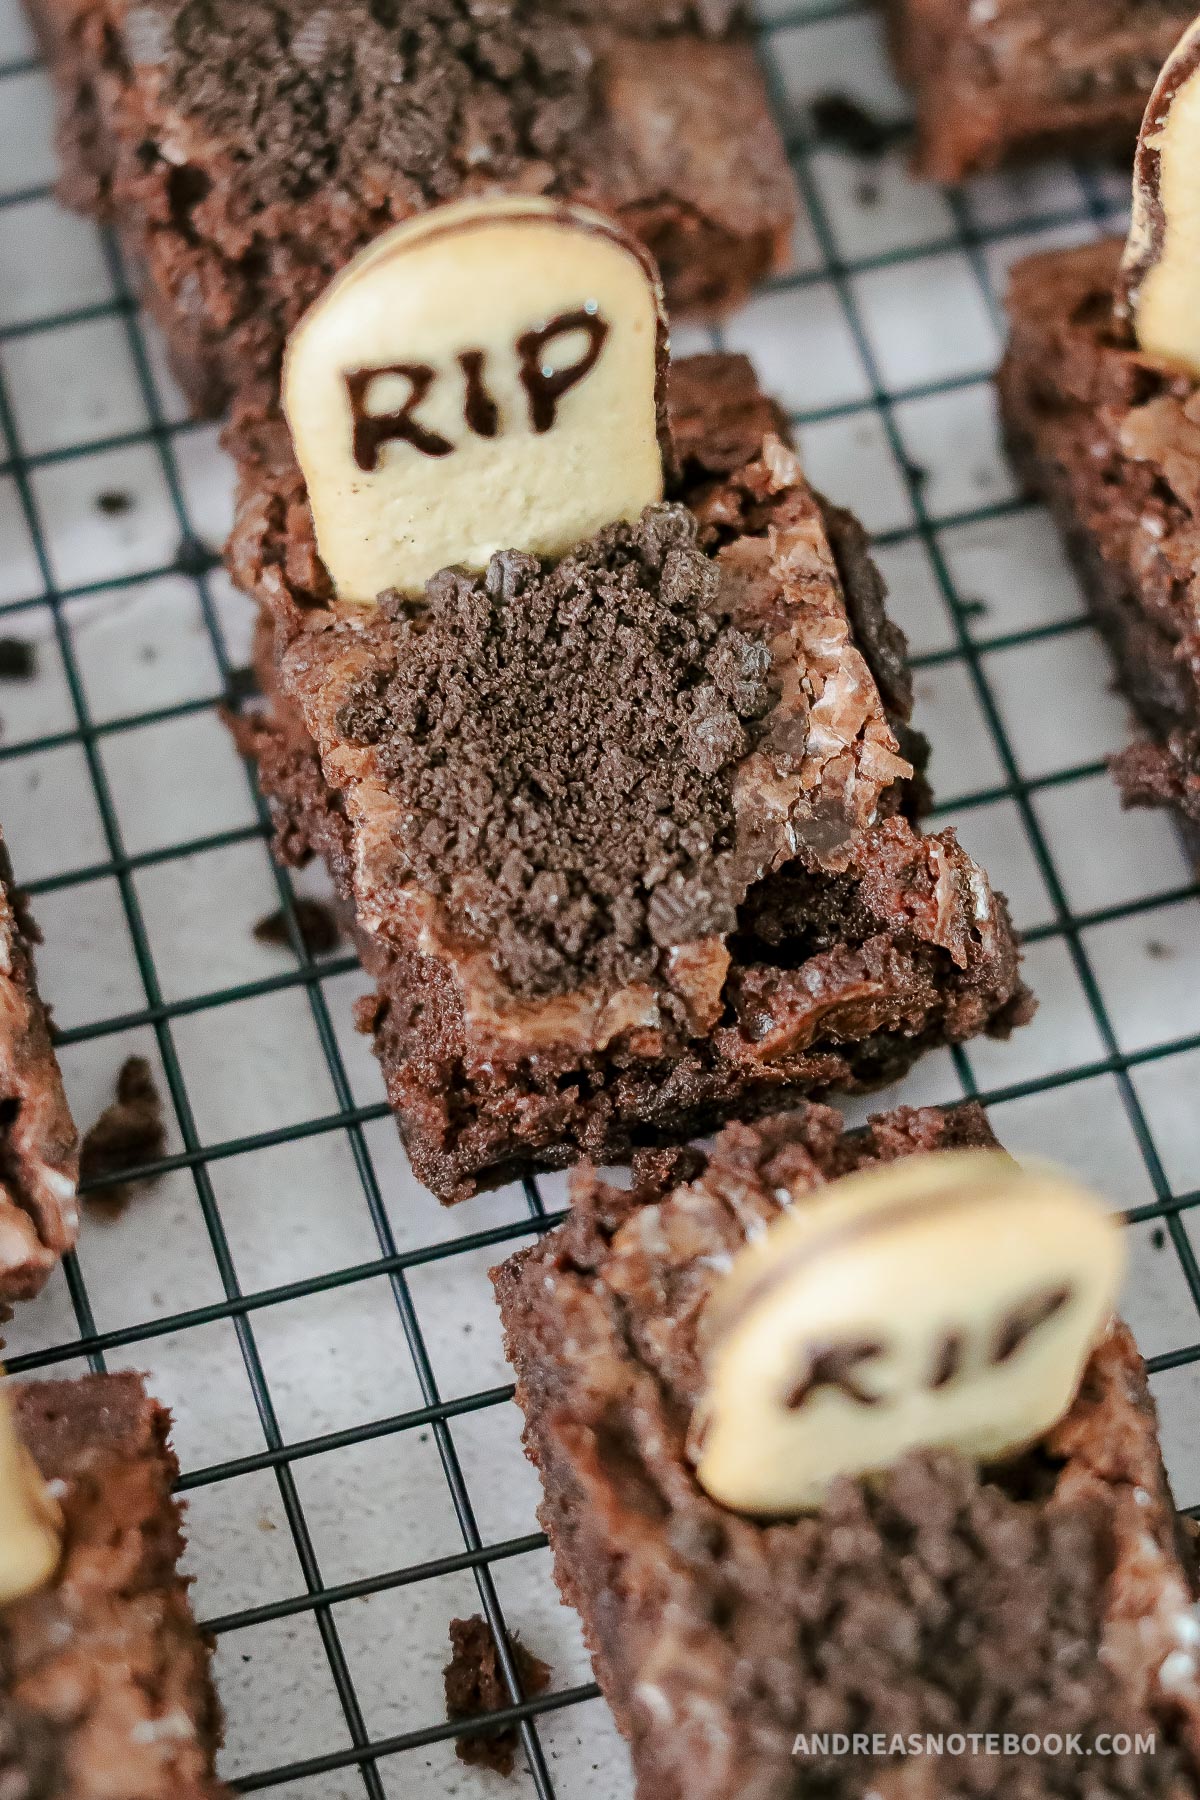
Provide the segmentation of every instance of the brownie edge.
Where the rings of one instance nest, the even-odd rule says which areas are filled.
[[[49,1584],[0,1610],[0,1788],[31,1800],[209,1800],[230,1800],[213,1770],[223,1728],[209,1669],[211,1648],[194,1623],[178,1561],[183,1548],[180,1508],[171,1492],[179,1468],[168,1443],[169,1415],[146,1391],[139,1375],[125,1373],[59,1381],[15,1382],[8,1387],[19,1435],[63,1510],[64,1530],[62,1561]]]
[[[79,1220],[77,1194],[79,1147],[52,1044],[46,1011],[39,996],[32,947],[39,935],[14,884],[7,849],[0,835],[0,1304],[36,1296],[63,1255],[75,1244]]]
[[[964,0],[882,0],[896,70],[917,98],[918,134],[914,162],[918,173],[947,183],[1008,163],[1066,154],[1129,157],[1160,66],[1193,16],[1192,0],[993,0],[983,6]]]
[[[1027,258],[1012,271],[1008,299],[1011,335],[997,381],[1008,450],[1027,490],[1050,506],[1096,622],[1113,656],[1121,687],[1138,714],[1149,738],[1114,758],[1113,769],[1127,804],[1172,808],[1194,860],[1200,865],[1200,658],[1196,654],[1197,546],[1200,529],[1200,383],[1185,372],[1141,352],[1113,322],[1113,300],[1123,245],[1117,238]]]
[[[686,1449],[687,1425],[704,1380],[698,1323],[718,1270],[779,1211],[781,1187],[800,1205],[804,1188],[914,1151],[995,1144],[980,1108],[897,1110],[850,1134],[830,1109],[812,1105],[753,1127],[729,1126],[710,1152],[645,1159],[624,1191],[582,1169],[567,1222],[493,1271],[529,1454],[544,1484],[541,1511],[562,1596],[580,1612],[597,1679],[631,1748],[639,1800],[720,1800],[734,1792],[775,1800],[810,1792],[825,1800],[973,1794],[1032,1800],[1184,1800],[1200,1779],[1200,1721],[1194,1567],[1176,1524],[1143,1367],[1128,1331],[1117,1324],[1095,1352],[1072,1410],[1038,1447],[990,1475],[947,1453],[909,1455],[879,1483],[839,1482],[819,1514],[794,1520],[750,1520],[718,1505],[697,1484]],[[1089,1746],[1102,1730],[1153,1732],[1158,1753],[1097,1762],[1086,1755],[889,1757],[822,1751],[820,1734],[1076,1733]]]

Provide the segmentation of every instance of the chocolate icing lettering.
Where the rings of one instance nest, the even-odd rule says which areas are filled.
[[[1064,1307],[1071,1300],[1072,1290],[1068,1285],[1063,1285],[1034,1295],[1013,1309],[1001,1322],[996,1334],[989,1359],[992,1364],[1001,1365],[1011,1359],[1033,1333]]]
[[[560,315],[540,328],[524,333],[517,339],[520,378],[528,396],[531,423],[536,432],[543,433],[553,426],[561,397],[587,375],[596,364],[609,331],[609,325],[597,311],[581,308],[576,311]],[[546,347],[557,338],[580,330],[588,335],[588,346],[580,360],[559,370],[550,369],[542,363]]]
[[[353,426],[353,452],[356,464],[369,474],[377,469],[382,448],[387,442],[404,441],[428,457],[445,457],[457,447],[452,441],[423,424],[415,415],[438,378],[438,370],[425,363],[401,363],[344,372]],[[522,334],[515,343],[519,378],[526,392],[531,426],[539,435],[554,426],[560,399],[595,367],[610,329],[600,313],[586,307],[560,315],[545,325]],[[469,430],[478,437],[493,438],[502,430],[500,410],[485,380],[486,350],[471,348],[456,355],[464,380],[463,417]],[[411,388],[402,408],[378,415],[367,411],[367,402],[373,382],[387,375],[407,379]],[[588,342],[580,359],[558,370],[543,362],[547,347],[556,339],[574,332],[585,332]]]
[[[423,426],[414,416],[416,409],[426,397],[436,378],[436,371],[428,364],[397,364],[389,366],[359,369],[345,372],[353,426],[353,451],[356,464],[365,471],[372,472],[377,468],[381,449],[388,441],[406,441],[424,454],[437,458],[449,454],[455,447],[449,440]],[[376,415],[366,412],[366,402],[371,385],[376,379],[390,375],[408,379],[411,391],[399,411]]]
[[[461,352],[457,359],[465,377],[464,418],[470,430],[480,437],[495,437],[501,428],[499,410],[484,381],[485,350],[472,349]]]
[[[862,1339],[840,1344],[816,1345],[810,1351],[806,1373],[789,1391],[785,1403],[788,1410],[799,1410],[815,1392],[824,1386],[840,1390],[846,1397],[863,1406],[875,1406],[881,1397],[864,1390],[858,1383],[855,1373],[861,1364],[876,1359],[883,1354],[884,1346],[877,1341]]]
[[[965,1336],[959,1331],[948,1331],[941,1340],[934,1360],[929,1382],[930,1389],[936,1391],[950,1384],[961,1373],[965,1346]]]

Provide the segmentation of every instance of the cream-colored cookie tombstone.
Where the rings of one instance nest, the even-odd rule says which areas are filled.
[[[780,1219],[740,1255],[709,1300],[705,1329],[708,1387],[694,1420],[692,1442],[699,1480],[714,1499],[753,1514],[788,1514],[817,1507],[834,1477],[880,1472],[913,1448],[952,1448],[981,1461],[996,1459],[1037,1439],[1068,1409],[1091,1350],[1110,1318],[1122,1267],[1122,1240],[1116,1223],[1089,1194],[1050,1168],[1024,1170],[1001,1152],[971,1151],[910,1157],[834,1184]]]
[[[1200,18],[1185,33],[1164,66],[1146,109],[1135,160],[1132,220],[1117,299],[1118,313],[1132,323],[1140,348],[1200,376]]]
[[[41,1587],[54,1572],[61,1554],[62,1524],[61,1513],[29,1454],[18,1440],[7,1391],[0,1391],[0,1606]]]
[[[309,311],[290,340],[284,364],[283,398],[298,460],[307,483],[321,555],[342,600],[372,601],[384,588],[419,593],[428,577],[449,564],[481,569],[498,549],[558,555],[609,522],[633,519],[662,496],[661,413],[666,341],[661,293],[652,264],[616,224],[585,209],[537,198],[499,197],[452,204],[394,228],[350,264]]]

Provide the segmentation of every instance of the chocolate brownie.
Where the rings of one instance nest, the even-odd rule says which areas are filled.
[[[38,994],[32,949],[39,935],[14,885],[7,850],[0,836],[0,1304],[37,1295],[64,1253],[74,1246],[79,1220],[76,1193],[79,1169],[78,1141],[50,1038],[47,1016]]]
[[[1194,855],[1200,860],[1200,663],[1196,624],[1197,534],[1200,529],[1200,384],[1187,374],[1139,351],[1126,329],[1114,323],[1113,299],[1123,245],[1114,239],[1032,257],[1015,268],[1007,301],[1013,330],[998,382],[1009,449],[1025,484],[1053,508],[1097,621],[1113,652],[1121,685],[1138,712],[1150,736],[1115,759],[1114,770],[1128,804],[1170,806],[1183,823]]]
[[[679,477],[669,499],[633,525],[610,526],[555,564],[504,552],[481,577],[443,571],[416,606],[386,594],[375,608],[332,602],[285,425],[245,408],[229,433],[242,478],[229,568],[262,608],[261,683],[272,704],[239,726],[272,809],[283,859],[323,855],[353,914],[358,945],[378,991],[365,1013],[416,1174],[447,1202],[521,1171],[683,1138],[797,1092],[894,1080],[926,1047],[1008,1030],[1031,1012],[1006,907],[949,831],[923,837],[910,819],[917,795],[903,638],[884,613],[884,590],[856,522],[811,492],[745,359],[714,355],[675,365],[672,406]]]
[[[63,1511],[63,1558],[49,1584],[0,1609],[0,1792],[37,1800],[219,1800],[228,1793],[213,1773],[222,1727],[209,1670],[210,1649],[195,1626],[177,1564],[183,1547],[179,1506],[170,1493],[178,1468],[167,1441],[170,1416],[145,1391],[139,1375],[120,1374],[17,1384],[9,1388],[18,1431]]]
[[[1190,0],[990,0],[982,5],[969,0],[884,0],[893,55],[900,75],[916,94],[918,117],[917,169],[932,178],[949,182],[1017,157],[1065,152],[1093,154],[1130,151],[1161,64],[1195,13]]]
[[[710,312],[731,307],[786,257],[795,207],[794,187],[751,45],[731,19],[728,1],[512,0],[488,8],[459,0],[111,0],[29,0],[61,97],[67,198],[117,225],[169,347],[176,372],[196,410],[215,415],[254,375],[274,376],[285,337],[335,273],[381,231],[435,202],[497,188],[572,196],[614,213],[653,250],[675,309]]]
[[[632,1749],[638,1792],[646,1800],[791,1800],[1003,1795],[1005,1800],[1185,1796],[1200,1782],[1200,1705],[1194,1575],[1164,1474],[1143,1366],[1127,1329],[1115,1323],[1093,1354],[1075,1404],[1046,1438],[1003,1466],[982,1470],[954,1452],[912,1452],[875,1481],[840,1477],[819,1511],[801,1517],[756,1519],[722,1508],[697,1482],[688,1450],[688,1424],[703,1387],[702,1319],[707,1298],[739,1250],[827,1180],[916,1152],[994,1143],[980,1109],[896,1111],[847,1136],[829,1108],[811,1106],[753,1127],[730,1125],[708,1155],[648,1158],[628,1190],[580,1171],[568,1222],[493,1271],[530,1454],[545,1487],[541,1511],[563,1597],[581,1613],[596,1676]],[[1130,1733],[1130,1755],[1089,1756],[1103,1733]],[[894,1753],[929,1736],[942,1754]],[[1154,1754],[1131,1748],[1137,1734],[1154,1734]],[[1027,1741],[1024,1755],[1003,1754],[1005,1737]]]

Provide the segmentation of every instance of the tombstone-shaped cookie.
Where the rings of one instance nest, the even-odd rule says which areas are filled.
[[[613,222],[581,208],[541,199],[502,197],[457,203],[409,221],[380,238],[346,268],[304,318],[288,344],[283,377],[284,405],[311,503],[319,548],[341,599],[371,602],[385,588],[418,593],[431,574],[450,564],[481,569],[498,549],[558,555],[609,522],[633,519],[662,496],[661,428],[666,339],[661,292],[646,253]]]
[[[834,1477],[880,1472],[913,1448],[952,1448],[985,1463],[1035,1441],[1065,1412],[1074,1397],[1089,1353],[1112,1313],[1122,1262],[1120,1230],[1098,1202],[1064,1176],[1048,1169],[1024,1170],[999,1151],[916,1156],[843,1180],[786,1214],[740,1255],[707,1302],[704,1329],[708,1386],[693,1422],[692,1449],[700,1482],[722,1504],[756,1514],[788,1514],[818,1506]]]
[[[1132,324],[1141,349],[1200,375],[1200,23],[1198,19],[1186,32],[1164,66],[1146,110],[1135,159],[1132,221],[1117,300],[1118,313]]]

